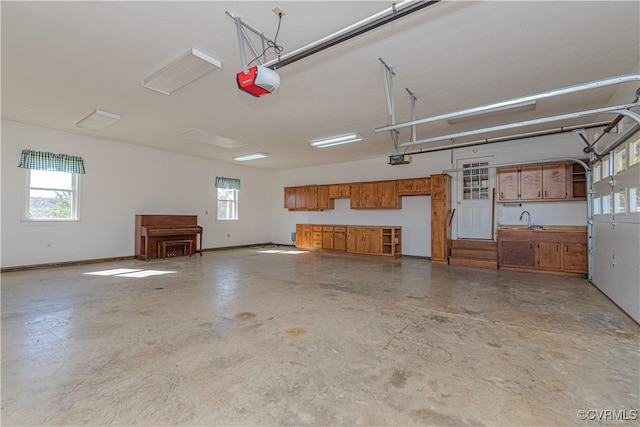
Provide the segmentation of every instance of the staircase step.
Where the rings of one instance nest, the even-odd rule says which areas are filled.
[[[479,240],[461,239],[451,240],[451,248],[462,248],[485,249],[493,249],[497,250],[497,242],[490,240]]]
[[[492,249],[458,248],[452,248],[451,253],[451,257],[462,258],[471,258],[484,259],[497,260],[498,258],[497,248]]]
[[[449,264],[452,265],[482,268],[498,270],[498,264],[497,260],[493,260],[472,258],[461,258],[449,257]]]

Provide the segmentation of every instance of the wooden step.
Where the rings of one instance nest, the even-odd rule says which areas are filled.
[[[471,258],[461,258],[449,257],[449,264],[452,265],[471,267],[490,269],[498,270],[498,261],[496,260],[483,259]]]
[[[497,242],[490,240],[481,240],[461,239],[451,240],[451,247],[456,249],[460,248],[473,249],[493,249],[497,250]]]
[[[457,248],[452,248],[451,253],[451,257],[460,258],[471,258],[484,259],[497,260],[498,258],[497,248],[493,249]]]
[[[492,269],[498,269],[498,253],[497,242],[490,240],[456,239],[451,241],[451,254],[449,257],[449,264],[452,265],[472,267]]]

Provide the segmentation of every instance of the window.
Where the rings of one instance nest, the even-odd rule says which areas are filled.
[[[615,174],[616,174],[626,169],[627,165],[627,152],[626,145],[623,145],[614,152],[614,164]]]
[[[34,220],[38,221],[46,220],[61,221],[78,220],[78,189],[79,175],[77,174],[55,171],[27,169],[27,195],[24,208],[23,217],[26,220]]]
[[[233,189],[217,188],[217,220],[238,220],[238,189]]]
[[[238,220],[238,195],[240,188],[240,179],[223,177],[217,176],[215,182],[215,186],[217,190],[217,220]]]
[[[489,199],[489,187],[488,162],[481,162],[479,163],[471,163],[462,165],[464,169],[463,176],[463,199]]]
[[[640,163],[640,135],[637,136],[635,140],[630,142],[630,150],[629,165],[631,166]]]
[[[592,177],[593,179],[593,183],[599,182],[602,178],[602,172],[601,165],[602,164],[598,163],[593,166],[593,173]]]
[[[601,215],[602,213],[601,202],[601,198],[599,197],[595,197],[593,200],[593,215]]]
[[[21,158],[18,167],[26,169],[26,185],[22,216],[24,220],[43,221],[71,221],[78,220],[79,175],[85,173],[84,163],[81,157],[64,154],[58,154],[24,149],[21,154]]]
[[[606,195],[602,197],[602,213],[606,215],[611,214],[611,195]]]
[[[614,213],[618,214],[619,213],[626,213],[626,188],[624,188],[614,193]]]
[[[602,159],[602,178],[606,178],[610,176],[611,176],[610,163],[610,157],[608,156]]]
[[[639,187],[631,188],[629,189],[630,193],[630,198],[629,202],[630,206],[630,212],[633,213],[640,213],[640,185]]]

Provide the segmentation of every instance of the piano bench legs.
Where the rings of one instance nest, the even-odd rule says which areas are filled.
[[[171,241],[160,241],[157,243],[158,257],[162,256],[163,261],[166,257],[166,251],[167,247],[176,246],[183,246],[183,252],[186,256],[186,254],[192,255],[193,247],[193,240],[173,240]]]

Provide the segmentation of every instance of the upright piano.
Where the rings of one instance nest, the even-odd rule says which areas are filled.
[[[158,252],[159,243],[165,242],[191,240],[193,241],[192,249],[192,253],[188,253],[187,246],[177,246],[176,249],[182,251],[181,255],[191,255],[195,252],[199,252],[202,257],[202,244],[203,228],[197,224],[197,215],[136,215],[135,228],[135,259],[147,260],[158,258],[162,255]]]

